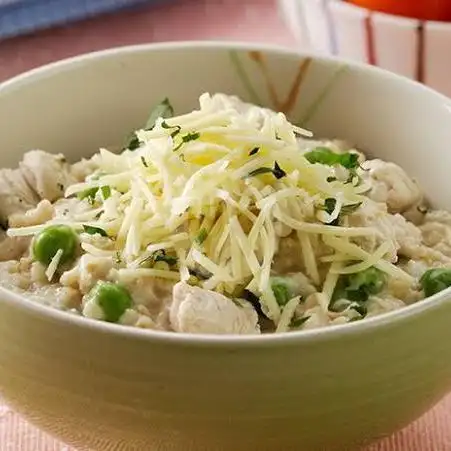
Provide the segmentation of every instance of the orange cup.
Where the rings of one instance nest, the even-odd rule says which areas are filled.
[[[440,21],[451,21],[451,0],[345,0],[351,3],[369,9],[386,13],[425,20]]]

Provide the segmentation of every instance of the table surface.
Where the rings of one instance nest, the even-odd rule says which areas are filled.
[[[274,44],[294,46],[294,41],[277,12],[276,0],[183,0],[156,7],[145,7],[137,10],[113,14],[11,40],[0,42],[0,81],[25,71],[62,58],[115,46],[149,42],[210,39],[223,40],[227,39],[260,42],[268,42],[268,35]],[[424,417],[392,437],[370,447],[365,451],[451,451],[451,395]],[[66,446],[49,437],[28,424],[0,401],[0,451],[73,451]]]

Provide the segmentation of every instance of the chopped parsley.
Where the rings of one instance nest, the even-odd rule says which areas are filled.
[[[165,119],[173,116],[174,112],[173,108],[168,99],[169,98],[164,98],[159,104],[154,107],[149,116],[146,122],[144,129],[149,130],[153,129],[157,120],[161,118]],[[136,132],[133,132],[128,140],[128,141],[123,150],[127,150],[133,151],[139,148],[142,144],[142,143],[137,136]]]
[[[250,172],[249,171],[248,177],[252,177],[255,176],[269,173],[273,173],[273,171],[271,168],[265,167],[260,167],[262,168],[258,168]]]
[[[207,230],[204,228],[202,228],[198,233],[195,238],[195,242],[199,245],[202,245],[206,239],[208,235]]]
[[[127,150],[133,151],[137,149],[141,146],[141,142],[137,136],[135,131],[134,131],[129,139],[128,144],[126,144],[126,145],[123,150],[129,149]]]
[[[286,176],[287,175],[285,171],[282,169],[281,169],[276,160],[273,171],[274,176],[278,179],[280,179]]]
[[[252,292],[246,289],[244,289],[243,294],[243,299],[244,299],[251,304],[258,315],[260,317],[266,318],[269,319],[262,309],[262,308],[259,297]]]
[[[252,156],[258,153],[260,149],[260,147],[255,147],[249,152],[249,156]]]
[[[360,203],[351,204],[341,207],[339,215],[336,219],[330,222],[329,224],[334,226],[339,225],[341,217],[345,215],[349,215],[355,212],[362,204],[362,202],[358,202]],[[326,198],[324,202],[324,206],[323,208],[329,215],[332,214],[335,209],[337,200],[334,198]]]
[[[200,138],[200,133],[196,132],[189,132],[181,137],[181,142],[172,150],[176,151],[180,149],[183,145],[183,144],[196,140]]]
[[[334,303],[341,299],[345,299],[360,305],[368,301],[369,297],[382,291],[386,283],[386,275],[378,269],[374,267],[371,267],[363,271],[353,274],[342,276],[339,279],[337,285],[333,294],[330,308],[334,311]],[[358,310],[354,307],[357,312]]]
[[[107,200],[110,196],[111,198],[111,188],[108,186],[102,186],[101,189],[101,193],[104,200]]]
[[[181,130],[181,126],[177,125],[171,126],[164,121],[161,123],[161,127],[165,129],[175,129],[175,130],[171,132],[170,136],[173,138],[179,134]]]
[[[310,319],[310,316],[304,316],[306,317],[297,318],[293,318],[289,325],[290,329],[295,330],[301,328],[302,325]]]
[[[289,287],[287,283],[286,278],[280,277],[273,277],[271,280],[271,288],[273,292],[278,304],[281,306],[285,306],[292,297]]]
[[[451,286],[451,269],[439,268],[433,268],[435,269],[430,269],[425,272],[420,279],[420,283],[426,297],[429,297],[442,291]]]
[[[93,205],[94,204],[96,195],[99,189],[98,187],[95,187],[88,189],[77,194],[77,198],[80,200],[84,200],[85,199],[87,200],[89,204]]]
[[[264,174],[267,174],[272,173],[276,179],[280,179],[286,176],[287,175],[285,171],[281,168],[277,162],[275,162],[274,167],[274,168],[263,167],[255,169],[248,174],[247,177],[252,177]]]
[[[105,230],[102,229],[94,226],[87,225],[83,225],[83,229],[85,233],[92,235],[98,234],[104,237],[108,237],[108,235]]]
[[[164,98],[159,104],[154,107],[149,116],[145,125],[145,130],[149,130],[153,129],[155,125],[157,120],[161,118],[166,119],[172,117],[174,114],[174,110],[168,98]]]
[[[99,190],[100,189],[102,196],[104,200],[108,199],[111,195],[111,188],[108,186],[102,186],[101,188],[97,187],[90,188],[77,194],[77,199],[82,200],[86,199],[89,203],[91,205],[95,204],[95,199],[97,194]]]
[[[317,163],[325,165],[332,166],[338,164],[349,170],[354,170],[359,167],[358,154],[352,152],[348,152],[340,154],[334,152],[328,148],[324,147],[318,147],[304,154],[304,156],[311,164]]]
[[[158,250],[153,253],[148,257],[141,262],[140,266],[143,267],[153,266],[156,262],[162,261],[167,263],[167,264],[171,266],[176,264],[178,260],[176,256],[167,255],[165,250],[161,249],[163,250]]]
[[[141,161],[144,167],[148,168],[149,167],[147,161],[146,161],[144,156],[141,156]]]

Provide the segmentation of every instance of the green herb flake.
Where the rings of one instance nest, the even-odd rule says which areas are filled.
[[[92,205],[94,204],[96,195],[99,189],[98,187],[95,187],[88,189],[77,194],[77,198],[80,200],[84,200],[85,199]]]
[[[345,215],[349,215],[355,212],[362,204],[362,202],[358,202],[360,203],[351,204],[341,207],[339,215],[337,218],[329,223],[331,225],[339,225],[341,217]],[[324,205],[323,209],[330,215],[334,212],[336,205],[336,198],[326,198],[324,201]]]
[[[148,168],[149,167],[147,161],[146,161],[144,156],[141,156],[141,161],[144,167]]]
[[[274,296],[280,306],[286,305],[291,298],[294,297],[290,286],[289,285],[289,279],[282,277],[272,277],[270,281],[271,288],[274,294]]]
[[[332,303],[340,299],[345,299],[360,304],[368,301],[369,296],[380,293],[383,289],[386,283],[386,274],[374,267],[372,267],[360,272],[340,277],[332,297]]]
[[[271,173],[274,171],[270,168],[266,167],[261,167],[249,172],[249,173],[247,177],[253,177],[259,175]]]
[[[172,150],[176,151],[180,149],[183,145],[183,144],[196,140],[200,138],[200,133],[196,132],[191,132],[186,134],[181,137],[181,142]]]
[[[161,123],[161,127],[165,129],[176,129],[171,132],[170,136],[173,138],[179,134],[181,130],[181,126],[177,125],[171,126],[164,121]]]
[[[433,268],[435,269],[430,269],[425,272],[420,279],[420,283],[426,297],[429,297],[442,291],[451,286],[451,269],[439,268]]]
[[[309,162],[313,164],[317,163],[329,166],[333,166],[338,164],[350,170],[354,170],[359,167],[358,154],[352,152],[348,152],[340,154],[334,152],[330,149],[325,147],[318,147],[304,154],[304,156]]]
[[[101,193],[104,200],[107,200],[110,196],[111,198],[111,188],[108,186],[103,186],[99,189],[101,189]]]
[[[149,116],[145,125],[145,130],[152,130],[155,125],[157,120],[161,118],[166,119],[172,117],[174,114],[174,110],[168,98],[164,98],[159,104],[154,107]]]
[[[282,169],[280,167],[276,161],[274,167],[273,172],[274,176],[278,179],[280,179],[286,176],[287,175],[286,172]]]
[[[137,149],[141,146],[141,142],[137,136],[135,132],[134,132],[130,138],[128,142],[123,150],[127,150],[133,151]]]
[[[206,239],[208,235],[207,230],[204,228],[200,229],[200,230],[195,238],[195,242],[199,245],[202,245]]]
[[[260,151],[260,147],[255,147],[249,152],[249,156],[252,156],[256,154]]]
[[[142,267],[151,267],[157,262],[161,261],[165,262],[169,265],[171,266],[176,264],[178,260],[177,261],[177,257],[169,255],[166,254],[165,250],[158,250],[154,252],[140,263],[141,268]]]
[[[83,229],[85,233],[92,235],[98,234],[104,237],[108,237],[108,235],[105,230],[102,229],[94,226],[87,225],[83,225]]]
[[[290,323],[289,328],[293,330],[300,329],[310,318],[310,316],[304,316],[306,317],[297,318],[293,318],[291,322]]]
[[[274,167],[275,168],[261,167],[256,169],[248,173],[248,174],[245,178],[253,177],[259,175],[272,173],[276,179],[280,179],[286,176],[287,175],[285,171],[281,168],[277,162],[275,162]]]

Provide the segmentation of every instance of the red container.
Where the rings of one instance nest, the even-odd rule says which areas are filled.
[[[426,20],[441,21],[447,21],[451,22],[451,0],[346,0],[350,3],[369,9],[396,15]]]

